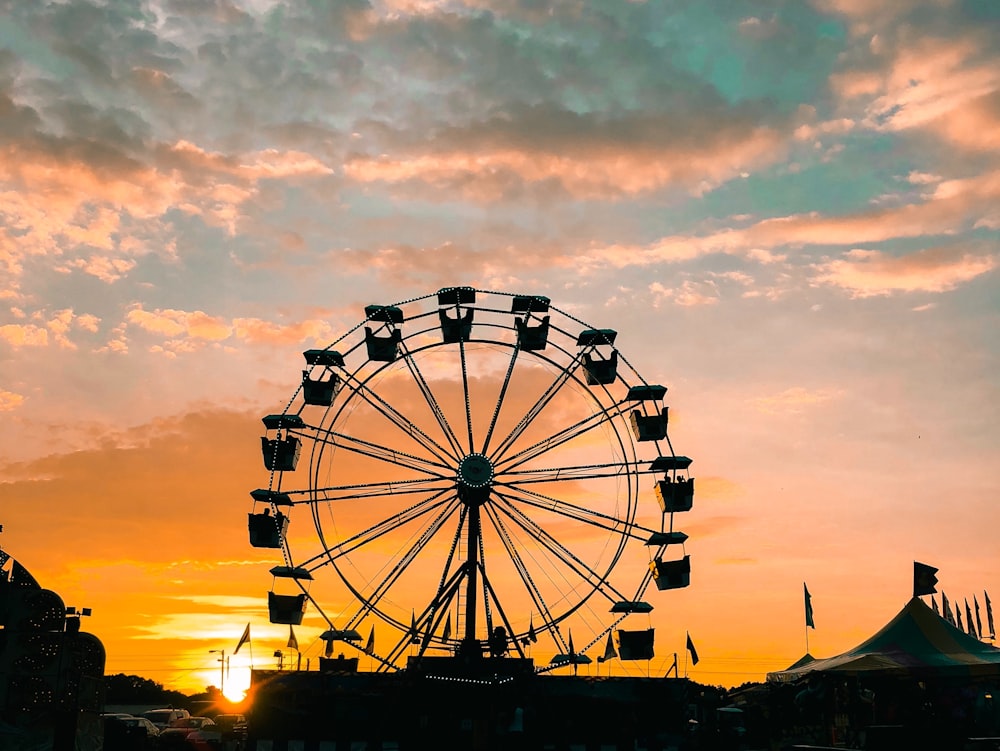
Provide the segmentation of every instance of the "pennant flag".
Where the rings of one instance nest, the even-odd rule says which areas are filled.
[[[298,651],[299,647],[297,639],[293,629],[293,625],[289,623],[289,637],[286,646],[291,649]]]
[[[944,618],[949,624],[955,625],[955,620],[946,594],[942,592],[942,605]]]
[[[334,648],[333,643],[334,639],[330,638],[325,641],[325,645],[324,656],[328,658],[332,657]]]
[[[415,612],[411,611],[411,624],[409,632],[410,642],[412,644],[417,644],[421,641],[419,635],[415,618]]]
[[[932,594],[936,592],[936,585],[938,582],[936,575],[938,569],[928,565],[914,561],[913,578],[913,595],[914,597]]]
[[[529,628],[527,636],[528,640],[532,643],[537,643],[537,636],[533,624],[533,615],[529,622]]]
[[[687,634],[686,643],[686,647],[690,654],[692,662],[692,665],[697,665],[699,658],[696,650],[692,640],[689,634]]]
[[[569,634],[569,639],[568,644],[569,654],[571,661],[575,659],[575,651],[573,643],[572,634],[570,629]]]
[[[250,623],[248,623],[233,653],[235,655],[240,649],[244,644],[250,641]]]
[[[372,626],[366,645],[364,649],[364,653],[369,655],[373,655],[374,651],[375,644],[374,635],[374,626]]]
[[[448,641],[451,635],[451,615],[449,611],[445,627],[442,636],[443,640]]]
[[[941,614],[938,607],[936,600],[932,594],[931,600],[932,608],[935,614],[939,615],[940,616]]]
[[[977,598],[974,594],[974,603],[976,618],[976,627],[978,638],[982,639],[983,636],[980,606]]]
[[[986,591],[984,589],[984,597],[989,634],[989,638],[992,639],[996,636],[992,611],[991,602]]]
[[[972,613],[966,597],[964,602],[965,606],[966,618],[966,630],[969,635],[976,636],[975,630],[973,622]]]
[[[955,624],[957,628],[961,631],[965,631],[962,621],[962,612],[960,608],[956,602],[955,611]]]
[[[613,643],[612,635],[613,634],[609,633],[604,655],[603,659],[606,660],[618,657],[615,647]]]
[[[811,602],[811,595],[808,590],[805,583],[803,584],[804,590],[805,616],[805,626],[815,629],[813,610]]]

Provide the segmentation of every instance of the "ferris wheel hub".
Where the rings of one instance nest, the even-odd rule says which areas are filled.
[[[456,484],[460,498],[467,504],[472,503],[480,504],[487,499],[495,476],[495,472],[493,464],[488,457],[481,453],[471,453],[462,458],[458,466]]]

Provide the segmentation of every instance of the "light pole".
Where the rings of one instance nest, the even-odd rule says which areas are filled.
[[[225,672],[225,650],[223,649],[219,650],[213,649],[208,651],[211,653],[219,653],[221,657],[217,660],[220,662],[220,693],[224,694]]]

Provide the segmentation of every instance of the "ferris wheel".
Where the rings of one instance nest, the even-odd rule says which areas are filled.
[[[591,661],[585,654],[631,615],[649,613],[654,607],[644,599],[651,584],[662,590],[689,586],[691,569],[683,532],[674,529],[674,515],[692,508],[694,480],[687,474],[691,459],[676,454],[669,438],[665,386],[647,383],[616,347],[616,330],[589,326],[545,297],[454,287],[398,303],[365,307],[363,320],[324,349],[307,349],[300,382],[283,412],[263,417],[262,455],[270,482],[251,493],[250,544],[282,551],[268,598],[271,623],[300,625],[306,612],[322,628],[328,656],[339,640],[373,655],[380,670],[397,669],[413,656],[452,655],[472,659],[528,655],[541,639],[554,654],[551,665]]]

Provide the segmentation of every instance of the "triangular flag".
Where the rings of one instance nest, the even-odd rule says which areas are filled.
[[[964,602],[965,606],[966,616],[966,630],[969,635],[976,636],[975,630],[973,622],[972,613],[966,597]]]
[[[444,630],[442,635],[443,641],[448,641],[451,636],[451,615],[449,611],[447,618]]]
[[[805,583],[803,584],[804,592],[805,614],[805,626],[815,629],[815,626],[813,612],[813,608],[811,602],[811,596]]]
[[[374,634],[374,626],[372,626],[366,645],[364,649],[365,654],[372,655],[374,652],[375,643]]]
[[[575,657],[575,652],[571,630],[570,629],[569,634],[568,646],[570,659],[573,660]]]
[[[980,606],[977,598],[974,594],[974,605],[976,617],[976,625],[978,638],[982,639],[983,634],[982,630],[982,626]]]
[[[931,600],[932,608],[935,614],[939,615],[940,617],[940,613],[938,605],[933,595],[932,594]]]
[[[617,657],[617,653],[613,641],[612,635],[613,634],[609,633],[603,658],[605,660],[611,659]]]
[[[962,612],[960,608],[956,602],[955,613],[956,626],[959,630],[963,631],[965,630],[962,621]]]
[[[412,610],[411,613],[411,624],[409,632],[410,642],[412,644],[416,644],[420,643],[420,638],[416,623],[415,614]]]
[[[936,575],[938,569],[928,565],[914,561],[913,578],[913,597],[932,594],[937,591],[935,586],[938,582]]]
[[[289,637],[286,646],[290,649],[299,650],[297,638],[294,632],[293,625],[289,623]]]
[[[942,602],[943,616],[948,623],[955,625],[955,619],[951,609],[949,601],[945,593],[942,592]]]
[[[690,654],[691,655],[692,665],[697,665],[699,658],[696,650],[692,640],[689,634],[687,634],[686,647]]]
[[[533,615],[529,621],[529,628],[527,636],[528,640],[532,643],[537,643],[537,636],[533,624]]]
[[[235,655],[240,649],[244,644],[250,641],[250,623],[248,623],[233,653]]]
[[[333,643],[334,639],[330,638],[325,640],[325,645],[324,656],[328,658],[332,657],[334,648]]]
[[[991,602],[987,592],[984,589],[984,597],[987,616],[987,621],[989,633],[989,638],[992,639],[996,636],[992,611]]]

